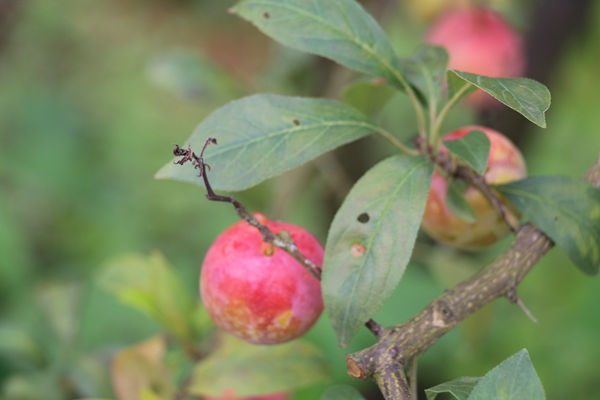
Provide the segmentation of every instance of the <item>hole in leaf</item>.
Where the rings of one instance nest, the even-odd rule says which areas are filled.
[[[270,14],[269,13],[265,11],[263,14],[263,16],[265,19],[269,19],[270,18]]]
[[[361,213],[357,218],[358,222],[362,223],[366,223],[369,222],[370,218],[369,214],[365,212],[363,213]]]
[[[299,126],[300,124],[300,120],[296,118],[295,118],[291,121],[293,121],[294,125]]]

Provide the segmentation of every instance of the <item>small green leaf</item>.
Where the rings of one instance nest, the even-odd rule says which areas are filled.
[[[384,84],[377,84],[370,81],[359,81],[353,83],[345,89],[342,95],[343,100],[350,105],[363,113],[373,119],[383,108],[396,92],[392,87]]]
[[[544,113],[549,108],[551,99],[550,93],[547,87],[540,83],[534,80],[526,78],[495,78],[454,70],[450,71],[462,79],[480,88],[504,104],[518,112],[537,125],[543,128],[546,127],[545,117]]]
[[[490,149],[490,141],[486,134],[478,130],[472,130],[466,135],[458,139],[445,141],[443,143],[446,148],[452,153],[465,161],[481,175],[485,173],[487,166]]]
[[[260,94],[247,97],[231,102],[214,112],[199,125],[188,140],[194,150],[199,153],[208,137],[215,137],[219,145],[209,145],[204,156],[205,162],[211,166],[208,176],[214,189],[230,191],[243,190],[309,161],[326,152],[372,133],[376,127],[361,113],[349,106],[334,100],[304,98],[265,94]],[[156,178],[168,178],[203,184],[197,170],[189,163],[182,166],[169,162],[156,174]]]
[[[465,222],[472,223],[476,221],[476,216],[475,212],[464,196],[464,191],[468,188],[468,184],[463,179],[451,179],[448,183],[446,195],[446,202],[450,211]]]
[[[341,346],[345,347],[359,327],[373,315],[390,295],[399,282],[409,261],[420,224],[430,186],[433,169],[429,160],[401,155],[388,158],[372,168],[355,184],[336,215],[330,228],[326,247],[322,281],[324,304]]]
[[[193,100],[207,100],[213,102],[239,96],[240,92],[233,80],[221,69],[205,58],[200,56],[197,51],[176,50],[163,53],[152,61],[148,68],[149,78],[155,83],[181,97]]]
[[[523,214],[525,219],[530,221],[538,227],[555,242],[558,246],[564,250],[576,266],[585,273],[592,275],[597,273],[600,266],[600,190],[581,180],[558,176],[537,176],[499,186],[499,190]]]
[[[338,385],[330,388],[325,392],[321,398],[321,400],[365,400],[365,399],[358,390],[351,386],[345,385]]]
[[[452,99],[454,96],[458,95],[463,88],[467,87],[460,95],[456,100],[456,102],[467,96],[476,90],[477,90],[477,87],[459,77],[454,71],[450,70],[446,72],[446,76],[448,89],[448,99]]]
[[[477,384],[468,398],[468,400],[487,400],[491,399],[508,400],[518,400],[522,399],[531,400],[545,400],[545,394],[542,385],[536,372],[532,364],[529,354],[525,348],[504,361],[485,375]]]
[[[457,400],[466,400],[475,386],[481,378],[477,377],[462,377],[441,384],[425,390],[427,400],[435,400],[438,394],[447,393]]]
[[[172,268],[160,253],[156,252],[147,257],[135,254],[125,255],[109,261],[102,270],[99,279],[103,287],[117,295],[121,301],[147,314],[163,325],[177,339],[183,341],[191,341],[195,336],[193,325],[194,317],[198,311],[189,291],[185,288],[179,277],[175,274]]]
[[[326,382],[330,378],[326,360],[319,350],[309,343],[299,340],[274,346],[259,346],[247,343],[228,335],[224,335],[218,348],[209,356],[198,363],[194,371],[190,386],[190,394],[212,396],[219,396],[228,391],[233,391],[239,397],[262,395],[282,391],[287,391],[321,382]]]
[[[329,58],[351,69],[371,75],[384,78],[398,85],[398,59],[384,32],[371,15],[366,12],[359,3],[353,0],[338,0],[334,1],[324,0],[243,0],[231,10],[254,24],[263,32],[282,44],[292,48]]]
[[[438,103],[445,78],[448,61],[448,52],[442,47],[427,45],[421,45],[413,56],[402,59],[402,69],[406,78],[410,84],[417,88],[430,106],[434,106]]]
[[[82,294],[83,290],[79,284],[72,283],[46,282],[37,288],[36,293],[37,301],[57,335],[64,343],[71,344],[75,338],[80,327],[79,320]]]

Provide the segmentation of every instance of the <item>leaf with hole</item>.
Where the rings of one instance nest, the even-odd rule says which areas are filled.
[[[529,354],[525,348],[504,361],[481,378],[469,396],[467,400],[512,399],[545,400],[545,393],[539,378],[532,364]]]
[[[328,235],[323,270],[322,285],[325,308],[334,328],[341,346],[345,347],[359,327],[372,317],[390,295],[401,279],[410,258],[423,213],[430,186],[433,168],[428,159],[398,155],[382,161],[369,170],[353,187],[335,216]]]
[[[212,144],[208,146],[203,159],[211,167],[207,174],[214,189],[230,191],[243,190],[309,161],[326,152],[370,134],[378,129],[360,112],[349,106],[337,101],[322,99],[293,97],[269,94],[259,94],[233,101],[213,113],[199,125],[188,140],[195,152],[199,153],[208,137],[214,137],[219,141],[217,145]],[[189,163],[183,166],[169,162],[156,174],[156,178],[167,178],[203,184],[197,170]]]
[[[476,221],[476,216],[475,212],[464,196],[464,192],[468,188],[468,184],[463,179],[451,179],[448,183],[446,195],[446,202],[449,210],[455,215],[467,223],[472,223]]]
[[[448,61],[448,52],[442,47],[427,45],[421,45],[413,56],[401,60],[402,64],[402,69],[408,82],[418,90],[426,101],[431,106],[436,106],[441,96],[441,90],[443,87]]]
[[[585,273],[592,275],[597,273],[600,266],[600,190],[581,180],[558,176],[536,176],[496,187],[523,215],[525,219],[533,223],[555,242],[557,246],[564,250],[576,266]]]
[[[549,108],[551,99],[550,92],[546,86],[534,80],[526,78],[496,78],[464,72],[462,71],[452,70],[451,73],[483,90],[507,106],[518,112],[537,125],[543,128],[546,128],[545,111]]]
[[[453,154],[465,161],[482,176],[486,172],[491,144],[489,139],[486,134],[479,130],[472,130],[466,135],[458,139],[445,141],[443,143],[446,148]]]
[[[311,0],[243,0],[230,10],[256,25],[261,31],[282,44],[295,49],[319,55],[333,60],[351,69],[374,76],[384,78],[390,82],[400,86],[398,65],[399,61],[384,32],[374,19],[354,0]]]
[[[475,386],[481,378],[477,377],[461,377],[435,386],[424,391],[428,400],[435,400],[439,394],[447,394],[451,396],[456,400],[467,400],[470,394]]]
[[[194,395],[219,396],[229,390],[233,389],[236,395],[242,397],[260,395],[283,391],[287,391],[314,384],[328,381],[330,375],[327,362],[321,352],[310,343],[299,340],[273,346],[259,346],[247,343],[228,335],[222,335],[217,349],[207,357],[199,362],[194,369],[190,384],[189,393]]]

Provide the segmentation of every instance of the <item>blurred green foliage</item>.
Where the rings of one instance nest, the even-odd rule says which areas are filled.
[[[202,256],[216,235],[237,219],[228,205],[207,202],[199,186],[152,179],[157,169],[170,159],[171,144],[183,141],[209,112],[237,96],[257,92],[338,97],[348,76],[338,69],[324,70],[322,62],[271,43],[248,24],[224,12],[234,1],[152,0],[109,1],[67,0],[56,2],[33,0],[19,3],[11,16],[11,29],[0,50],[0,358],[0,397],[4,399],[65,399],[114,396],[109,375],[110,360],[117,351],[163,331],[157,322],[121,302],[97,283],[105,264],[129,252],[147,255],[157,248],[173,267],[185,290],[197,300],[197,280]],[[531,272],[518,292],[540,322],[534,325],[517,308],[502,300],[486,307],[428,351],[420,361],[420,380],[424,388],[464,375],[481,375],[521,348],[528,348],[549,399],[599,397],[597,362],[600,356],[600,314],[595,310],[600,298],[600,282],[575,270],[562,251],[555,249]],[[596,4],[586,35],[572,43],[549,84],[553,97],[546,131],[531,125],[523,148],[530,174],[582,175],[600,150],[600,103],[595,85],[600,61],[600,4]],[[335,160],[325,158],[238,195],[247,206],[307,227],[324,242],[333,211],[349,179]],[[397,290],[376,317],[381,324],[393,324],[411,316],[447,287],[494,258],[507,242],[484,253],[460,253],[424,240],[417,245],[413,260]],[[352,380],[346,375],[345,352],[338,348],[331,324],[323,317],[307,336],[329,360],[333,382],[357,386],[366,394],[374,391],[371,384]],[[400,9],[386,17],[385,25],[399,53],[412,51],[424,26],[407,22]],[[414,119],[403,96],[395,96],[378,118],[405,140],[414,133]],[[359,145],[370,152],[365,158],[372,163],[386,156],[386,145],[368,138]],[[447,129],[474,121],[468,110],[457,110],[445,125]],[[325,383],[297,391],[294,400],[319,398],[326,387]],[[362,329],[346,351],[358,350],[374,342],[371,335]],[[185,356],[172,351],[166,361],[181,379]]]

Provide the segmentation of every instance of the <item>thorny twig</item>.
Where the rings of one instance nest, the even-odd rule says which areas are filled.
[[[217,195],[212,188],[207,176],[207,170],[210,170],[210,166],[204,162],[203,156],[205,151],[209,144],[217,144],[216,138],[208,138],[204,144],[201,152],[199,156],[193,152],[190,145],[186,148],[182,148],[176,144],[172,154],[183,157],[174,163],[181,165],[191,162],[195,169],[199,169],[199,175],[203,180],[207,191],[206,198],[212,201],[227,202],[232,204],[236,211],[239,217],[258,229],[264,241],[282,249],[303,265],[316,279],[321,280],[321,267],[314,263],[300,251],[287,231],[283,230],[275,234],[265,225],[260,223],[252,213],[248,212],[244,206],[232,196],[227,196]],[[373,320],[371,319],[364,324],[378,339],[383,333],[383,328]]]

